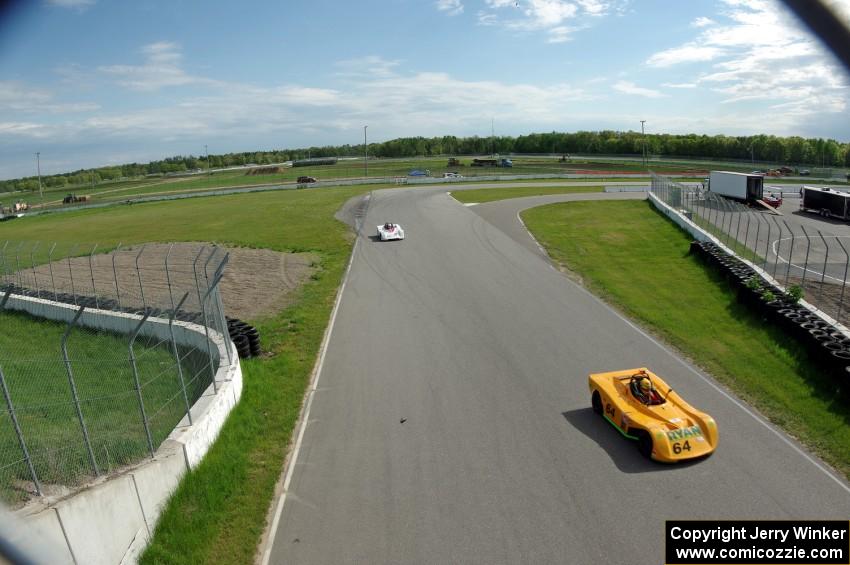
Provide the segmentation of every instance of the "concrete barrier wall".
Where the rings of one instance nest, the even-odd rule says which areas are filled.
[[[193,425],[189,426],[186,416],[157,450],[153,458],[115,475],[100,478],[65,498],[44,497],[13,513],[26,528],[21,537],[22,545],[51,556],[45,562],[108,565],[135,563],[148,542],[164,505],[187,470],[198,465],[215,440],[230,412],[238,402],[242,391],[242,372],[235,346],[227,337],[209,328],[209,342],[204,326],[185,322],[175,322],[175,339],[181,344],[205,350],[209,343],[219,366],[215,376],[219,392],[214,394],[212,384],[191,408]],[[78,310],[74,306],[30,297],[12,296],[5,307],[58,321],[70,321]],[[96,329],[125,333],[128,327],[135,327],[141,319],[140,315],[91,309],[80,316],[79,325]],[[168,320],[150,317],[140,335],[169,336]]]

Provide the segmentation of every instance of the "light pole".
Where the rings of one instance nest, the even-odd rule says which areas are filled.
[[[37,167],[38,183],[41,202],[41,207],[44,208],[44,204],[42,184],[40,174],[40,152],[36,152],[37,162]]]
[[[208,177],[211,177],[211,169],[208,151],[208,147],[206,143],[205,146],[205,152],[208,168]]]
[[[645,132],[644,125],[647,120],[640,120],[641,124],[642,138],[642,154],[643,164],[645,168],[647,165],[646,153],[645,138]]]
[[[368,160],[367,162],[368,155],[367,132],[368,125],[364,125],[364,178],[368,178]]]

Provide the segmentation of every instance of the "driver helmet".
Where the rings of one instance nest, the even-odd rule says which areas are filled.
[[[642,378],[639,383],[639,387],[642,393],[647,394],[652,390],[652,385],[649,379],[647,378]]]

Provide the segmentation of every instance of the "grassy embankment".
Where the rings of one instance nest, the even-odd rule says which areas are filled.
[[[498,188],[488,188],[452,191],[452,197],[463,203],[483,203],[506,199],[546,195],[600,192],[604,189],[600,186],[567,186],[515,187],[507,186]]]
[[[201,464],[188,474],[163,512],[152,541],[142,558],[142,563],[250,563],[264,527],[265,518],[317,352],[351,248],[350,229],[333,219],[334,212],[350,197],[369,190],[363,186],[249,194],[158,203],[30,218],[25,221],[0,224],[0,239],[45,240],[45,234],[62,241],[99,242],[102,247],[151,241],[212,241],[232,245],[311,253],[319,256],[319,269],[308,283],[298,291],[295,303],[282,312],[269,312],[267,317],[251,321],[260,331],[266,357],[243,361],[244,385],[243,397],[228,419],[218,439]]]
[[[579,202],[549,205],[522,212],[523,220],[554,260],[580,276],[590,289],[672,345],[834,466],[845,476],[850,477],[850,407],[836,392],[834,380],[813,365],[801,347],[779,330],[767,324],[756,314],[736,301],[734,293],[718,275],[688,254],[689,236],[642,201],[614,202]]]

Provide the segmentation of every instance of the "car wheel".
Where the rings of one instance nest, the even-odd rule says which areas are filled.
[[[651,458],[653,447],[653,441],[651,436],[645,431],[641,430],[635,432],[638,438],[638,449],[641,454],[645,457],[649,459]]]
[[[592,407],[593,411],[597,414],[602,415],[603,411],[601,397],[598,391],[594,391],[592,397]]]

